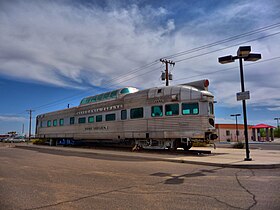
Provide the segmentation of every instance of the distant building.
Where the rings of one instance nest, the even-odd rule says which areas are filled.
[[[8,138],[12,135],[9,134],[0,134],[0,139]]]
[[[245,140],[244,129],[244,125],[242,124],[238,124],[236,130],[236,124],[216,124],[215,126],[217,131],[218,139],[215,141],[223,141],[232,142],[243,141]],[[253,138],[252,125],[248,125],[248,139],[250,140]],[[236,131],[237,129],[237,133]]]

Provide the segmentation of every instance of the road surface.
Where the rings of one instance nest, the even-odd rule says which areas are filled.
[[[280,169],[259,169],[255,170],[239,169],[193,165],[126,157],[114,157],[99,155],[62,151],[27,149],[22,148],[0,147],[0,193],[1,199],[0,203],[1,209],[81,209],[262,209],[279,209],[280,205],[279,191],[280,187]]]

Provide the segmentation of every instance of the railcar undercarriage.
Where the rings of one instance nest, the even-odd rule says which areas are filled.
[[[185,150],[189,150],[192,146],[192,140],[189,138],[182,138],[180,139],[165,139],[157,140],[159,139],[154,139],[142,140],[144,139],[139,140],[135,140],[135,149],[141,148],[146,149],[162,149],[177,150],[178,148],[182,148]]]

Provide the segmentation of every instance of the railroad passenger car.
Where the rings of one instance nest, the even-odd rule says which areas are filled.
[[[214,119],[214,97],[208,90],[209,80],[201,80],[185,84],[163,87],[157,87],[141,90],[131,87],[127,87],[82,99],[79,106],[53,112],[38,115],[36,119],[36,134],[37,138],[48,139],[55,143],[61,140],[103,142],[110,142],[124,144],[146,148],[162,149],[167,148],[175,150],[180,147],[186,150],[189,149],[194,141],[207,141],[216,139]]]

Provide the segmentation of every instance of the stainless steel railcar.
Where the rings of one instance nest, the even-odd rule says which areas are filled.
[[[209,80],[202,80],[194,82],[180,85],[163,87],[156,87],[140,91],[135,88],[128,87],[86,98],[82,100],[79,106],[49,113],[38,115],[36,119],[36,138],[49,139],[53,142],[61,140],[73,140],[78,141],[85,140],[90,141],[124,143],[131,145],[136,145],[143,148],[165,148],[176,149],[180,147],[187,149],[191,148],[193,141],[207,141],[216,139],[214,120],[214,96],[208,90]]]

